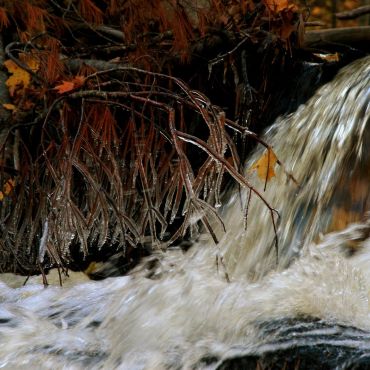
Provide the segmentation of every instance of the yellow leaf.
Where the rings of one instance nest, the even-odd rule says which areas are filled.
[[[23,90],[30,85],[31,78],[30,74],[25,70],[21,68],[10,59],[4,62],[4,66],[7,68],[8,72],[12,74],[5,83],[8,87],[10,96],[14,96],[16,89]],[[31,56],[23,54],[19,54],[19,58],[23,64],[27,65],[28,68],[35,72],[39,69],[39,63],[36,59]]]
[[[4,198],[6,196],[10,194],[15,186],[15,181],[12,179],[8,179],[3,186],[3,191],[0,191],[0,200],[1,202]]]
[[[257,172],[258,177],[262,180],[267,182],[268,181],[273,177],[275,176],[275,171],[274,169],[278,159],[277,158],[275,154],[271,148],[269,148],[269,149],[265,151],[263,155],[252,165],[251,170],[256,170]]]
[[[24,70],[20,68],[11,60],[8,60],[4,62],[5,67],[7,68],[9,73],[13,74],[8,78],[6,82],[6,86],[8,86],[10,96],[14,96],[15,90],[19,87],[23,89],[24,88],[28,86],[30,82],[30,77],[29,73]]]
[[[16,106],[13,104],[4,103],[3,106],[5,109],[13,111],[16,110]]]
[[[3,191],[5,195],[9,195],[13,189],[15,185],[15,181],[12,179],[8,179],[4,185],[3,187]]]

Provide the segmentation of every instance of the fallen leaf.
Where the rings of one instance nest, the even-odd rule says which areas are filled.
[[[252,165],[250,169],[252,170],[256,170],[259,178],[264,181],[269,181],[272,177],[276,176],[275,171],[274,169],[278,159],[277,158],[275,154],[271,148],[269,148],[269,149],[265,151],[263,155]]]
[[[4,62],[4,66],[7,68],[8,72],[12,74],[6,81],[6,86],[8,86],[10,96],[14,96],[16,90],[19,89],[23,90],[28,87],[31,81],[31,76],[29,72],[18,66],[15,62],[9,59]],[[31,70],[35,73],[39,67],[39,63],[36,59],[31,56],[23,54],[20,54],[19,57],[20,61],[24,64]]]
[[[26,71],[20,68],[11,60],[8,60],[4,62],[5,67],[9,70],[7,71],[12,74],[7,80],[6,83],[7,88],[8,86],[10,96],[14,96],[15,90],[19,87],[23,89],[24,88],[28,86],[30,82],[30,74]]]
[[[58,94],[62,94],[66,92],[71,91],[78,88],[82,86],[85,80],[86,79],[82,76],[78,76],[80,75],[76,76],[70,81],[62,81],[62,83],[54,87],[54,90],[56,90]]]
[[[295,12],[299,10],[295,4],[289,4],[289,0],[264,0],[264,2],[267,7],[271,12],[278,13],[283,11],[287,11],[289,10]]]
[[[331,54],[313,53],[313,55],[321,59],[322,60],[326,61],[330,63],[335,62],[339,62],[340,58],[338,53],[337,52],[333,54]]]
[[[1,191],[0,192],[0,201],[2,201],[3,200],[5,196],[9,195],[11,193],[15,186],[15,181],[12,179],[8,179],[3,186],[3,190]]]
[[[12,179],[8,179],[4,185],[3,187],[3,191],[5,195],[9,195],[13,189],[15,185],[15,181]]]
[[[58,94],[62,94],[66,92],[70,91],[74,89],[74,83],[70,81],[62,81],[62,84],[60,84],[54,87],[54,90],[56,90]]]
[[[13,111],[16,110],[16,106],[13,104],[4,103],[3,106],[5,109]]]
[[[277,13],[289,7],[289,1],[287,0],[265,0],[265,3],[269,10]]]
[[[84,83],[85,81],[85,77],[80,75],[75,76],[72,80],[73,84],[74,82],[75,88],[81,87]]]

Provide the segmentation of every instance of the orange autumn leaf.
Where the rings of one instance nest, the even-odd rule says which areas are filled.
[[[58,94],[63,94],[63,93],[71,91],[78,88],[82,86],[85,80],[86,79],[82,76],[76,76],[70,81],[62,81],[62,83],[54,87],[54,90],[56,90]]]
[[[7,180],[3,187],[3,191],[5,195],[9,195],[13,189],[15,185],[15,181],[12,179],[8,179],[10,180]]]
[[[54,87],[54,91],[55,90],[60,94],[70,91],[74,89],[74,83],[70,81],[62,81],[62,84],[60,84]]]
[[[15,186],[15,181],[12,179],[8,179],[3,186],[2,192],[1,190],[0,193],[0,200],[1,202],[4,198],[6,196],[10,194]]]
[[[278,12],[283,10],[287,8],[289,4],[288,5],[288,0],[265,0],[265,3],[267,7],[268,7],[270,11]]]
[[[13,74],[6,80],[6,86],[8,87],[10,96],[14,96],[16,90],[19,89],[23,90],[28,87],[31,81],[31,76],[29,72],[20,67],[11,60],[9,59],[4,62],[4,65],[7,69],[10,74]],[[19,54],[19,58],[23,64],[24,64],[31,70],[35,72],[39,69],[39,63],[36,59],[31,56],[23,54]]]
[[[275,171],[274,169],[278,159],[277,158],[275,154],[271,148],[269,148],[269,149],[265,151],[263,155],[254,163],[250,169],[252,170],[256,170],[259,178],[264,181],[269,181],[272,177],[276,176]]]
[[[338,54],[337,52],[333,54],[314,53],[313,54],[313,55],[325,61],[330,63],[335,62],[339,62],[340,60],[339,52]]]
[[[14,111],[16,110],[16,106],[13,104],[6,103],[2,104],[5,109],[9,110]]]
[[[287,9],[291,9],[294,10],[295,8],[295,6],[291,4],[289,4],[289,0],[264,0],[266,6],[267,6],[269,10],[273,12],[278,13],[282,11]]]

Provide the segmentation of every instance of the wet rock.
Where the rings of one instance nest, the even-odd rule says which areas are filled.
[[[351,327],[347,327],[312,319],[284,319],[260,325],[265,342],[256,351],[224,359],[216,369],[220,370],[253,369],[283,369],[287,370],[292,369],[308,370],[321,369],[370,369],[370,333]]]

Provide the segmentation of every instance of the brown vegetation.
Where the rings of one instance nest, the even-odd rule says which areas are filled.
[[[243,176],[237,143],[244,142],[246,136],[257,137],[247,129],[265,108],[272,74],[290,57],[303,38],[303,16],[297,5],[287,0],[236,1],[228,0],[181,1],[161,0],[146,1],[132,0],[3,0],[0,4],[0,26],[2,30],[0,60],[5,67],[0,73],[1,86],[0,167],[0,231],[0,270],[29,274],[51,266],[67,267],[81,250],[84,256],[101,253],[109,255],[121,250],[129,267],[140,254],[150,253],[153,248],[164,248],[187,236],[195,237],[200,226],[209,231],[217,243],[211,224],[222,221],[217,213],[225,173],[247,188],[270,209],[274,228],[274,210]],[[228,90],[233,110],[227,112],[212,103],[204,94],[217,79]],[[252,62],[254,76],[250,77],[249,68]],[[211,78],[204,78],[208,70]]]

